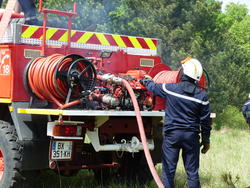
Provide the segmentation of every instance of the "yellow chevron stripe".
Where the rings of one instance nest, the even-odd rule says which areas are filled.
[[[0,103],[12,103],[12,100],[11,99],[1,98],[0,99]]]
[[[139,42],[136,37],[132,37],[130,36],[128,37],[135,49],[136,48],[142,48],[141,44]]]
[[[112,35],[113,38],[119,47],[126,47],[126,45],[122,39],[120,35]]]
[[[154,50],[158,49],[157,48],[153,42],[152,39],[146,38],[144,38],[144,40],[147,44],[150,49]]]
[[[22,38],[30,38],[39,28],[40,27],[34,26],[29,26],[21,35]]]
[[[85,43],[92,37],[94,33],[88,32],[84,33],[78,40],[77,43]]]
[[[48,28],[46,31],[46,40],[49,40],[56,32],[57,31],[59,30],[55,28]],[[39,38],[42,39],[43,39],[43,35]]]
[[[63,36],[59,38],[58,41],[68,41],[68,31],[67,31],[62,35]],[[75,30],[71,30],[71,37],[77,32]]]
[[[110,44],[108,40],[106,38],[104,34],[100,33],[97,33],[95,34],[102,45],[109,45],[110,47]]]

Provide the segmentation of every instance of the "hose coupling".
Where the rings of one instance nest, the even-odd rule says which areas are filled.
[[[101,76],[101,80],[105,82],[112,83],[112,84],[121,85],[122,83],[122,78],[116,76],[112,74],[108,74],[110,73],[106,74],[105,74]]]

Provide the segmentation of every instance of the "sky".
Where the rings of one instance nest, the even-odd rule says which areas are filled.
[[[230,3],[233,2],[234,3],[245,4],[248,8],[249,12],[250,10],[250,0],[218,0],[223,2],[222,6],[222,10],[224,10],[225,6]]]

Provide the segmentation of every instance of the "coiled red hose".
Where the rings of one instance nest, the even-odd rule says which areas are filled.
[[[56,71],[63,71],[68,69],[73,59],[69,58],[64,58],[66,57],[60,54],[53,54],[53,55],[46,57],[40,57],[35,59],[31,64],[28,71],[28,78],[29,86],[36,96],[43,100],[46,100],[54,103],[59,106],[60,109],[68,108],[69,107],[80,103],[82,101],[80,100],[75,100],[69,103],[65,104],[62,103],[65,99],[67,95],[68,89],[68,87],[64,80],[56,79]]]

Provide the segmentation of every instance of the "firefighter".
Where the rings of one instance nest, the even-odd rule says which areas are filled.
[[[33,0],[18,0],[19,3],[24,13],[25,17],[25,23],[29,25],[40,25],[42,24],[38,21],[37,16],[37,11]]]
[[[249,126],[250,128],[250,93],[249,95],[249,99],[244,105],[242,108],[242,113],[245,119]]]
[[[155,96],[160,96],[166,100],[165,117],[163,131],[162,158],[163,173],[162,176],[164,186],[168,188],[174,188],[174,178],[177,164],[179,157],[180,150],[182,150],[182,157],[187,175],[188,183],[188,188],[200,188],[200,183],[198,171],[199,169],[199,160],[200,146],[202,146],[201,152],[204,154],[210,149],[210,139],[211,123],[209,101],[206,93],[200,90],[197,83],[201,78],[203,71],[201,64],[198,60],[191,58],[186,58],[182,63],[182,67],[183,69],[180,83],[161,84],[155,83],[146,75],[140,82]],[[199,134],[201,131],[201,144]]]
[[[25,24],[32,25],[41,25],[41,22],[40,24],[37,18],[37,13],[35,5],[33,0],[18,0],[19,3],[23,12],[24,12],[25,18]],[[0,8],[2,4],[2,0],[0,0]]]

